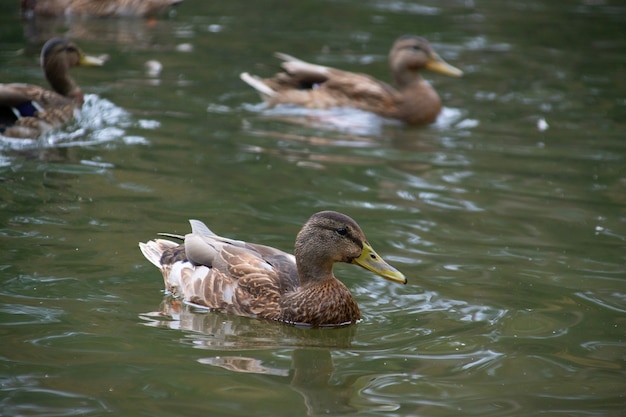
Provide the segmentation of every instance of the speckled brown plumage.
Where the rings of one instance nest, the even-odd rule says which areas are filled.
[[[75,43],[66,39],[54,38],[46,42],[42,49],[41,58],[41,64],[47,80],[54,91],[51,91],[36,85],[15,83],[7,84],[0,84],[0,134],[7,137],[24,138],[36,138],[54,129],[62,126],[74,117],[74,111],[82,106],[84,98],[83,92],[69,75],[69,71],[71,67],[82,65],[102,65],[103,61],[99,58],[90,57],[84,54]]]
[[[45,16],[80,16],[103,17],[121,16],[130,17],[141,17],[153,15],[163,11],[182,2],[184,0],[21,0],[21,9],[24,14],[31,14]]]
[[[348,288],[333,276],[333,264],[337,262],[355,263],[389,280],[406,283],[404,276],[379,257],[369,244],[359,226],[349,217],[338,212],[324,211],[313,215],[303,226],[296,239],[294,256],[272,247],[224,238],[216,235],[202,223],[191,219],[192,233],[184,235],[182,245],[163,238],[139,244],[144,256],[162,271],[166,288],[174,295],[191,303],[239,315],[313,326],[335,326],[353,323],[360,319],[360,311]]]
[[[305,62],[286,54],[278,53],[277,57],[283,60],[282,67],[284,71],[271,78],[262,79],[247,73],[241,74],[241,78],[259,92],[264,100],[271,106],[279,104],[292,104],[312,108],[351,107],[375,113],[384,117],[397,119],[416,126],[434,122],[441,110],[441,101],[438,94],[430,84],[421,77],[419,70],[426,69],[452,76],[461,76],[462,72],[444,62],[425,39],[414,35],[406,35],[397,39],[393,45],[389,54],[389,62],[394,83],[397,89],[366,74],[355,73]]]

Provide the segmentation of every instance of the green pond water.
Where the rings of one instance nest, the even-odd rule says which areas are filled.
[[[0,82],[46,83],[37,64],[42,41],[54,35],[72,36],[87,53],[110,55],[104,68],[76,68],[72,74],[88,96],[77,121],[39,142],[0,139],[0,416],[302,416],[311,415],[424,416],[625,416],[626,404],[626,6],[618,0],[524,1],[228,1],[185,0],[175,11],[152,20],[20,19],[17,0],[0,2]],[[166,297],[160,272],[141,255],[136,243],[154,238],[158,232],[188,233],[188,218],[200,219],[221,235],[292,250],[295,235],[311,213],[326,209],[341,211],[357,220],[378,253],[408,276],[407,286],[390,283],[352,265],[336,265],[335,272],[352,291],[364,315],[362,322],[344,329],[304,329],[196,309]],[[310,61],[368,73],[388,81],[387,54],[393,39],[408,32],[426,36],[443,58],[466,72],[460,79],[425,73],[442,97],[445,108],[436,125],[411,128],[356,111],[308,112],[294,108],[264,109],[257,94],[238,78],[243,70],[268,77],[279,68],[272,52],[282,51]],[[154,59],[163,65],[159,75],[147,74],[145,64]]]

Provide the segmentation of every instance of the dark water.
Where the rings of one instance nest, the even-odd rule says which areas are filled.
[[[111,55],[105,68],[75,69],[74,76],[89,96],[78,121],[40,143],[2,141],[0,153],[0,415],[13,416],[121,415],[128,416],[280,416],[357,414],[371,416],[624,416],[626,385],[626,8],[620,1],[386,1],[213,2],[186,0],[175,12],[153,21],[133,20],[20,21],[16,1],[0,3],[0,81],[44,83],[36,62],[42,40],[54,34],[70,34],[89,53]],[[307,330],[191,309],[164,298],[161,274],[141,256],[136,244],[163,232],[186,233],[188,218],[200,218],[222,235],[290,249],[298,229],[310,214],[323,208],[347,212],[359,222],[377,251],[409,277],[408,286],[393,285],[352,266],[338,265],[336,272],[355,294],[365,317],[357,326],[334,330]],[[237,78],[242,70],[266,76],[277,70],[274,50],[387,79],[386,54],[393,39],[404,32],[426,36],[445,59],[466,72],[461,80],[428,74],[447,107],[436,125],[413,129],[353,111],[336,114],[303,112],[296,109],[263,110],[255,93]],[[144,63],[157,59],[164,67],[159,76],[147,75]]]

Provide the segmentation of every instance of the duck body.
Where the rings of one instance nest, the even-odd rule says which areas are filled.
[[[460,70],[444,62],[425,39],[414,35],[406,35],[397,39],[393,45],[389,54],[389,62],[395,87],[366,74],[356,73],[309,63],[283,53],[277,53],[276,56],[283,61],[282,65],[283,71],[270,78],[263,79],[246,73],[241,74],[241,79],[257,90],[270,107],[279,104],[292,104],[310,108],[324,109],[335,107],[352,107],[371,112],[387,118],[397,119],[409,124],[422,125],[434,122],[441,110],[441,100],[435,89],[418,73],[422,68],[452,76],[463,75]]]
[[[140,17],[151,16],[162,12],[182,2],[184,0],[21,0],[21,9],[23,14],[55,17],[60,16],[110,17]]]
[[[53,90],[49,90],[36,85],[19,83],[0,84],[0,134],[7,137],[24,138],[36,138],[52,130],[62,126],[74,117],[74,112],[82,106],[84,99],[84,95],[82,91],[69,75],[70,68],[82,65],[103,65],[102,59],[85,55],[75,43],[66,39],[58,38],[52,38],[42,47],[41,62],[44,73]]]
[[[355,263],[389,280],[406,283],[404,276],[378,256],[367,242],[359,226],[348,216],[335,212],[328,211],[315,214],[306,222],[296,239],[295,256],[268,246],[219,237],[198,220],[191,220],[192,232],[184,236],[165,235],[183,239],[182,244],[164,239],[158,239],[139,244],[143,255],[162,271],[166,289],[186,302],[238,315],[259,318],[315,327],[324,326],[338,326],[354,323],[361,318],[359,307],[346,286],[333,275],[332,268],[335,262]]]

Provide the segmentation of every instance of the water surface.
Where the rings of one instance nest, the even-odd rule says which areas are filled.
[[[88,105],[71,125],[40,142],[3,141],[0,146],[0,283],[0,408],[6,416],[126,415],[133,416],[251,415],[484,416],[621,416],[625,408],[626,216],[625,126],[626,114],[626,10],[618,1],[427,1],[418,3],[397,1],[210,2],[187,0],[174,12],[154,20],[20,20],[14,3],[0,4],[0,76],[3,81],[44,82],[36,61],[42,41],[53,34],[69,34],[89,53],[111,55],[105,67],[73,70],[74,77],[88,94]],[[355,295],[365,318],[354,327],[331,330],[307,330],[195,309],[165,297],[160,273],[143,258],[136,245],[162,232],[187,233],[189,217],[201,219],[221,235],[291,249],[300,226],[315,210],[341,210],[357,220],[378,252],[409,277],[407,286],[395,285],[347,264],[334,269]],[[237,78],[241,71],[270,76],[277,68],[274,51],[387,79],[386,55],[394,38],[407,32],[426,36],[445,59],[466,72],[461,80],[426,73],[444,100],[445,109],[437,124],[424,128],[407,127],[358,112],[305,112],[291,108],[264,110],[256,93]],[[164,67],[158,76],[145,71],[147,60],[158,60]]]

